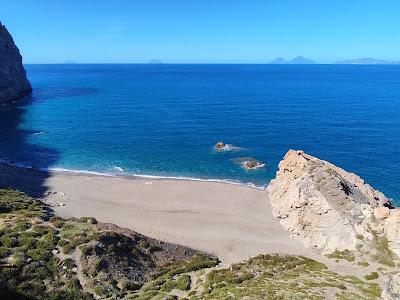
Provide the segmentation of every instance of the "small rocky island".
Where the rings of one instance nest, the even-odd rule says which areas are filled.
[[[265,164],[261,162],[254,158],[250,157],[243,157],[235,159],[235,162],[243,168],[243,169],[248,170],[257,170],[265,167]]]
[[[22,64],[22,57],[10,34],[4,25],[0,21],[0,105],[17,99],[28,93],[32,90],[30,83],[27,79],[25,70]]]
[[[219,152],[228,151],[238,151],[242,150],[242,148],[237,146],[235,146],[231,144],[227,144],[221,141],[218,141],[214,146],[214,150]]]

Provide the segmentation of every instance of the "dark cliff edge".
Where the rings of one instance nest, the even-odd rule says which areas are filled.
[[[15,44],[11,35],[3,24],[0,21],[0,104],[1,104],[15,100],[29,93],[32,89],[31,85],[27,79],[25,70],[22,64],[22,57],[17,46]]]

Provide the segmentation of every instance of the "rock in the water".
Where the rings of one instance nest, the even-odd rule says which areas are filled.
[[[214,149],[217,151],[238,151],[242,149],[243,148],[239,147],[229,144],[223,143],[225,142],[219,141],[221,142],[217,142],[214,146]]]
[[[14,42],[12,37],[4,25],[3,26],[0,21],[0,104],[14,100],[22,96],[31,91],[31,86],[26,77],[26,73],[22,64],[22,58],[18,49]]]
[[[235,159],[235,162],[240,165],[243,169],[248,170],[256,170],[264,167],[265,165],[265,164],[251,157],[242,157],[244,158],[239,158]]]
[[[217,142],[214,147],[215,150],[220,151],[221,151],[226,148],[226,144],[223,142]]]
[[[392,205],[387,197],[367,184],[358,175],[350,173],[327,162],[306,154],[301,151],[290,150],[280,163],[276,178],[269,185],[267,190],[273,209],[274,216],[280,218],[280,223],[290,232],[292,236],[298,239],[306,246],[318,248],[324,253],[347,250],[354,251],[360,238],[365,239],[364,244],[381,236],[387,239],[389,248],[396,254],[400,256],[400,209],[389,209]]]

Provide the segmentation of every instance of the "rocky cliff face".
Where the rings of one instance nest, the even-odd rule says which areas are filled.
[[[374,189],[358,176],[335,166],[328,162],[318,159],[303,152],[290,150],[280,163],[276,178],[270,184],[267,190],[276,217],[280,218],[280,223],[290,232],[292,236],[300,240],[305,246],[318,248],[324,254],[342,251],[352,251],[357,254],[369,253],[378,259],[400,255],[400,209],[396,209],[382,193]]]
[[[31,86],[26,77],[26,73],[22,64],[22,58],[19,51],[12,38],[12,37],[5,27],[0,21],[0,104],[13,100],[22,96],[31,90]]]

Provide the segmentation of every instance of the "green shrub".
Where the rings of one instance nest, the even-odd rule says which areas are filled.
[[[0,258],[4,258],[9,256],[11,253],[10,249],[4,246],[1,246],[0,249]]]
[[[190,289],[191,283],[191,277],[187,274],[185,274],[181,276],[176,280],[176,284],[175,288],[179,290],[186,291]]]
[[[209,256],[203,255],[196,255],[195,257],[188,261],[184,268],[184,271],[187,272],[196,271],[201,269],[214,267],[214,266],[218,265],[219,261],[218,259]]]
[[[15,228],[14,229],[18,231],[24,231],[30,228],[30,226],[28,222],[26,220],[22,219],[23,220],[17,220],[15,224]]]
[[[30,280],[32,281],[25,281],[21,283],[17,286],[17,290],[19,293],[28,297],[37,298],[42,298],[46,288],[43,282],[34,280]]]
[[[68,243],[62,246],[62,250],[64,254],[69,254],[75,250],[75,245],[72,244],[72,243]]]
[[[52,256],[52,253],[45,249],[38,248],[38,249],[27,250],[27,254],[32,260],[37,261],[45,261],[49,260]]]
[[[0,238],[2,245],[8,248],[13,248],[18,246],[18,239],[16,237],[7,235]]]
[[[78,248],[81,250],[82,254],[82,255],[86,256],[90,254],[92,251],[92,247],[91,247],[87,245],[82,245]]]
[[[62,218],[58,217],[51,217],[49,221],[51,224],[57,228],[61,228],[64,224],[64,220]]]
[[[364,276],[365,279],[368,280],[375,280],[379,278],[379,274],[376,272],[371,272],[373,273]]]
[[[355,258],[354,254],[350,251],[346,249],[347,250],[340,251],[336,250],[332,253],[325,255],[329,258],[340,259],[346,260],[351,262],[355,260]]]

